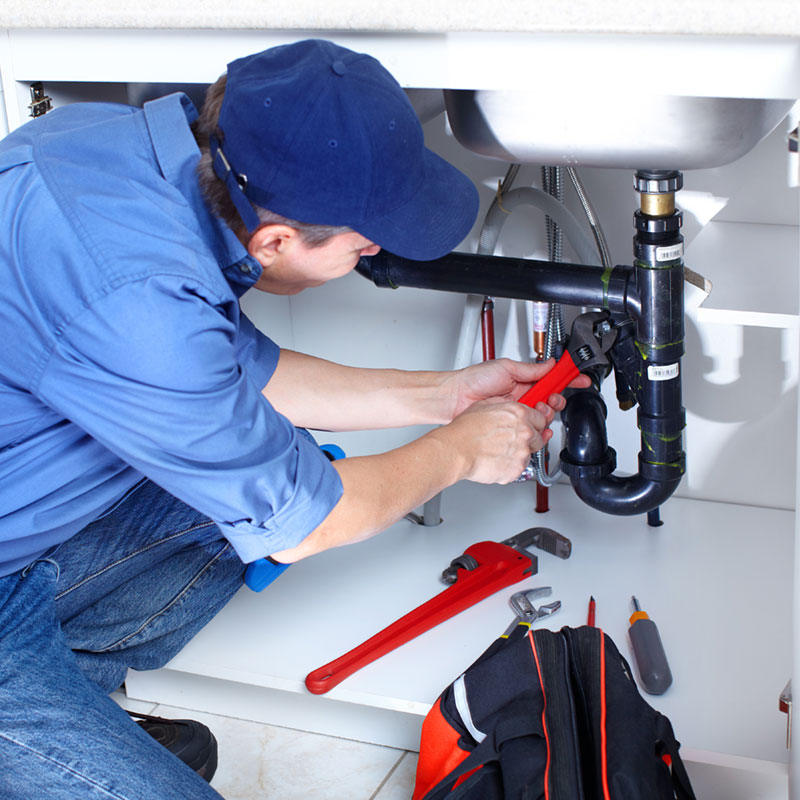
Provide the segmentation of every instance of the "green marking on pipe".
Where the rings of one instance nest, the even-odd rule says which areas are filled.
[[[667,444],[680,440],[682,436],[682,430],[675,434],[661,434],[641,431],[640,427],[642,445],[648,449],[651,452],[655,453],[655,449],[649,440],[652,439],[662,443]]]
[[[610,279],[613,267],[608,266],[603,272],[601,276],[601,280],[603,287],[603,307],[605,310],[609,310],[608,298]]]
[[[651,270],[668,270],[679,266],[683,268],[683,264],[681,261],[661,262],[657,264],[646,262],[636,259],[634,262],[634,267]]]
[[[646,463],[652,466],[656,466],[673,467],[680,470],[680,474],[685,474],[685,466],[682,466],[681,461],[675,462],[663,462],[647,461]]]
[[[677,345],[682,344],[684,340],[680,339],[673,342],[665,343],[644,343],[636,340],[637,347],[647,347],[653,350],[660,350]]]
[[[655,352],[679,345],[683,345],[684,340],[682,339],[673,342],[660,344],[642,342],[635,339],[635,345],[643,360],[647,360],[652,352]]]

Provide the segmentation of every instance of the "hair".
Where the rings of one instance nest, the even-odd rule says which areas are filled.
[[[224,142],[224,135],[219,127],[218,123],[226,86],[227,75],[223,75],[206,90],[204,103],[198,118],[192,125],[192,131],[202,156],[196,169],[201,190],[208,205],[213,213],[235,230],[242,227],[242,221],[231,199],[225,184],[216,174],[213,167],[209,141],[214,134],[220,142]],[[313,224],[297,221],[260,207],[254,204],[253,207],[261,224],[281,224],[297,229],[304,243],[311,247],[323,246],[332,236],[353,231],[350,227]]]

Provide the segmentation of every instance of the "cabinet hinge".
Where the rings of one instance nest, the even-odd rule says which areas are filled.
[[[44,88],[42,82],[34,82],[30,87],[31,101],[28,106],[30,112],[29,116],[34,118],[42,116],[52,109],[52,99],[45,94]]]

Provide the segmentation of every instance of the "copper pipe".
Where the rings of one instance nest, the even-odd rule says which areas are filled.
[[[493,298],[486,296],[484,300],[481,315],[481,326],[482,340],[483,360],[486,361],[495,359],[494,306]]]

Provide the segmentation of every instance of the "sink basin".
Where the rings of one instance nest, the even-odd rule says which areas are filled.
[[[794,100],[717,97],[669,96],[645,95],[634,91],[614,94],[588,90],[582,95],[487,89],[483,90],[447,90],[444,94],[448,119],[456,139],[470,151],[511,162],[550,165],[603,167],[632,169],[685,170],[715,167],[730,163],[743,156],[779,125],[794,104]]]

